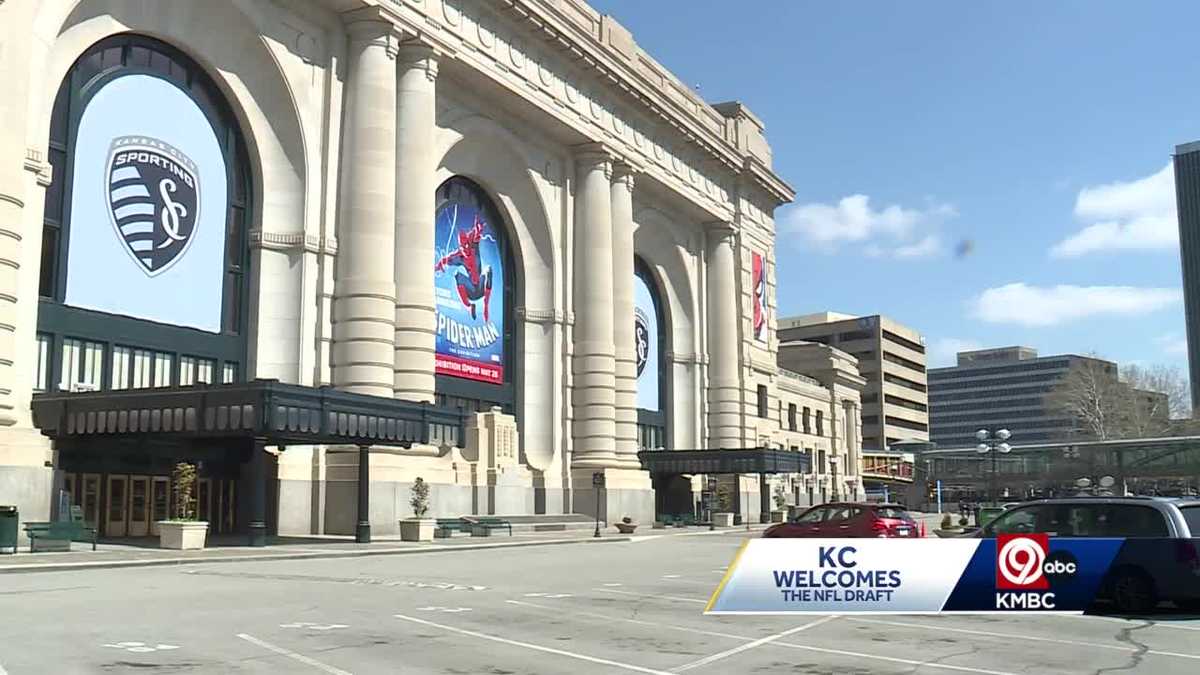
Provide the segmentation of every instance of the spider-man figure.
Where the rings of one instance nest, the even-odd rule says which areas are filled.
[[[476,318],[476,302],[483,300],[483,318],[485,322],[489,321],[490,296],[492,288],[492,267],[481,270],[480,252],[479,248],[484,236],[484,224],[476,214],[473,226],[468,230],[459,233],[459,248],[440,259],[435,265],[435,272],[443,272],[447,265],[460,265],[463,269],[456,273],[455,278],[458,291],[463,304],[470,312],[472,319]]]

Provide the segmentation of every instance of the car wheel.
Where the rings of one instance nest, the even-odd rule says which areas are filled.
[[[1136,571],[1126,571],[1114,580],[1111,589],[1112,600],[1119,611],[1133,614],[1142,613],[1152,610],[1157,604],[1157,600],[1152,583],[1144,574]]]

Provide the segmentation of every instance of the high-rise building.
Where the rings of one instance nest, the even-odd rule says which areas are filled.
[[[881,449],[901,440],[928,440],[928,408],[924,342],[920,334],[908,327],[881,315],[855,316],[830,312],[820,313],[779,319],[778,330],[781,352],[786,343],[795,341],[816,342],[832,346],[857,358],[860,375],[867,381],[861,395],[862,417],[862,448]]]
[[[1185,307],[1191,401],[1194,407],[1200,404],[1200,140],[1175,146],[1174,167],[1181,261]]]
[[[1117,365],[1111,362],[1074,355],[1038,356],[1037,351],[1028,347],[1013,346],[1000,348],[958,352],[956,366],[930,369],[928,373],[931,440],[941,448],[966,447],[976,445],[975,433],[981,429],[995,430],[1007,427],[1014,433],[1014,440],[1025,444],[1066,439],[1076,425],[1072,419],[1052,410],[1046,398],[1075,365],[1088,361],[1096,362],[1103,372],[1117,378]]]

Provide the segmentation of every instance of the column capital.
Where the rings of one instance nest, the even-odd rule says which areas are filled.
[[[621,159],[614,161],[612,171],[614,185],[620,185],[626,188],[632,193],[634,188],[636,176],[643,171],[641,168],[631,163],[628,160]]]
[[[573,146],[576,164],[579,169],[584,170],[602,167],[607,178],[611,181],[613,174],[613,164],[619,160],[619,156],[608,146],[602,143],[587,143]]]
[[[396,58],[403,34],[400,28],[392,22],[381,17],[377,11],[364,11],[360,10],[347,13],[342,15],[347,34],[352,44],[383,47],[389,58]]]
[[[438,73],[438,61],[440,54],[434,46],[417,38],[411,38],[399,44],[397,59],[401,68],[424,70],[428,80],[435,83]]]
[[[737,233],[735,226],[730,221],[712,221],[704,224],[704,227],[712,242],[721,242],[728,239],[732,239]]]

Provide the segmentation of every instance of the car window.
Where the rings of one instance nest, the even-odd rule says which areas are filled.
[[[795,523],[811,524],[815,524],[821,521],[823,518],[827,509],[821,508],[813,508],[803,514],[796,519]]]
[[[1200,538],[1200,504],[1195,504],[1180,508],[1185,521],[1190,531],[1192,537],[1196,538]]]
[[[828,514],[824,522],[839,522],[847,520],[851,517],[851,507],[839,506],[837,507],[831,507],[827,509]]]
[[[1057,518],[1052,530],[1060,537],[1094,537],[1105,536],[1108,509],[1096,504],[1067,505],[1063,508],[1054,511]]]
[[[1000,515],[985,527],[985,533],[989,536],[1000,534],[1033,533],[1038,525],[1040,506],[1030,506],[1009,511]]]
[[[874,509],[879,518],[898,519],[908,521],[912,521],[913,520],[910,514],[904,509],[896,507],[875,507]]]
[[[1152,507],[1137,505],[1113,504],[1108,507],[1107,527],[1103,536],[1118,537],[1165,537],[1170,536],[1165,515]]]

